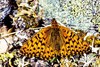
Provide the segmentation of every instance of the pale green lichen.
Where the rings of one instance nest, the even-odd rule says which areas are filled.
[[[54,1],[50,0],[44,0],[46,1],[42,0],[39,0],[40,10],[42,10],[40,9],[44,10],[44,16],[42,17],[49,18],[56,18],[59,22],[63,22],[71,25],[75,25],[75,26],[74,28],[83,30],[87,30],[89,27],[93,25],[93,23],[97,23],[96,24],[100,23],[99,16],[99,10],[100,6],[99,5],[99,1],[97,0],[98,1],[92,0],[52,0]]]

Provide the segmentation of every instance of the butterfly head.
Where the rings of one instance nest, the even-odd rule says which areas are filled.
[[[51,22],[51,26],[54,28],[58,28],[58,24],[55,18],[53,18]]]

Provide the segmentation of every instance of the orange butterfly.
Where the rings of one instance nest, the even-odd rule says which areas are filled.
[[[27,56],[30,57],[39,57],[40,59],[49,60],[55,57],[59,57],[58,56],[62,58],[67,57],[65,56],[83,55],[81,54],[90,52],[90,48],[89,44],[85,41],[84,42],[83,38],[78,36],[78,35],[68,28],[63,26],[58,25],[58,24],[55,19],[52,19],[51,26],[46,27],[42,29],[37,33],[30,39],[27,40],[23,45],[20,50],[22,54]]]

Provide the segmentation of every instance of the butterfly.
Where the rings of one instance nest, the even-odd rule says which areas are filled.
[[[62,58],[63,58],[67,56],[83,55],[84,53],[88,53],[90,52],[90,48],[89,44],[85,41],[84,40],[83,38],[78,36],[78,34],[77,34],[72,30],[66,27],[62,26],[57,23],[56,19],[53,18],[51,22],[51,26],[45,27],[43,28],[38,32],[31,38],[27,40],[27,41],[22,44],[24,45],[20,48],[20,52],[24,55],[28,57],[37,57],[44,60],[50,60],[55,57],[59,57],[58,56]]]

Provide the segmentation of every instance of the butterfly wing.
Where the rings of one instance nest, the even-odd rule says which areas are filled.
[[[60,37],[63,37],[60,39],[63,39],[62,42],[63,40],[62,45],[60,48],[60,53],[61,57],[65,57],[67,54],[67,56],[72,55],[70,56],[78,55],[82,55],[84,53],[88,53],[90,51],[90,47],[88,43],[85,41],[84,41],[82,37],[80,37],[74,32],[68,28],[67,28],[63,26],[59,26],[60,32],[61,33]]]
[[[47,27],[42,29],[37,33],[30,39],[27,40],[23,45],[20,50],[20,51],[22,54],[27,56],[28,57],[40,57],[38,58],[46,60],[49,59],[49,60],[54,57],[55,57],[56,52],[55,51],[53,48],[54,47],[48,46],[50,45],[49,42],[50,37],[49,36],[51,32],[51,26]]]

